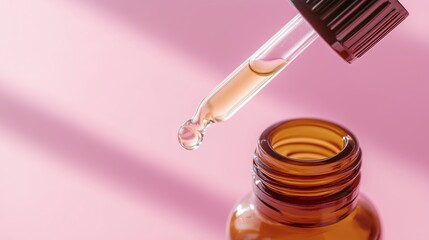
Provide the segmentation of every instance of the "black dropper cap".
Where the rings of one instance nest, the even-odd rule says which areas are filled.
[[[385,36],[409,15],[406,9],[396,0],[290,0],[300,12],[303,17],[307,20],[324,40],[344,59],[350,63],[364,54]]]

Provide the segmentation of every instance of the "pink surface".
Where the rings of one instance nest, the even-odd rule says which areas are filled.
[[[28,1],[3,1],[0,10],[0,222],[0,239],[11,240],[82,239],[223,239],[226,219],[232,206],[251,189],[250,169],[253,149],[260,132],[273,123],[283,119],[298,117],[317,117],[333,120],[350,128],[359,138],[365,154],[362,191],[375,202],[383,219],[385,240],[428,240],[429,236],[427,216],[429,212],[429,162],[426,156],[429,131],[428,86],[429,32],[427,28],[429,3],[422,1],[402,1],[412,16],[363,58],[353,65],[344,64],[320,39],[230,121],[210,127],[204,145],[196,153],[182,150],[176,140],[177,128],[193,113],[198,102],[222,79],[296,13],[290,4],[283,0],[259,1],[255,0],[215,1],[188,0],[178,1],[91,0],[69,1],[32,0]]]

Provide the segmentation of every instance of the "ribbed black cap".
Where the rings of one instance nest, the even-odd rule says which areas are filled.
[[[396,0],[291,0],[301,14],[313,27],[326,42],[344,59],[350,63],[364,54],[408,16],[407,10]]]

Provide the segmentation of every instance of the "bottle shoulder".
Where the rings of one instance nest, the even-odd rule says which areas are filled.
[[[312,228],[305,228],[295,227],[276,222],[272,220],[258,211],[253,203],[253,195],[250,195],[240,202],[234,209],[230,215],[227,233],[229,240],[255,240],[259,239],[270,240],[342,240],[346,239],[351,240],[379,240],[381,236],[381,230],[379,218],[375,209],[371,203],[367,198],[360,196],[358,203],[354,211],[345,218],[334,224],[322,227]]]

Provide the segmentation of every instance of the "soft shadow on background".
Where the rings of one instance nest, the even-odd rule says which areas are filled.
[[[161,205],[167,206],[181,214],[190,215],[205,222],[207,226],[217,229],[224,224],[224,216],[228,213],[229,205],[222,198],[169,174],[150,162],[162,161],[154,157],[138,156],[109,143],[105,140],[92,135],[87,131],[73,125],[53,114],[37,108],[34,103],[24,102],[0,88],[0,124],[15,131],[38,146],[58,155],[60,159],[73,166],[101,177],[120,186],[131,189],[144,199],[149,199]],[[200,201],[189,201],[190,196],[197,198]]]
[[[155,1],[123,0],[80,0],[98,8],[104,9],[123,19],[136,28],[143,32],[152,34],[161,40],[198,56],[202,60],[214,65],[223,72],[228,73],[238,64],[246,58],[296,14],[296,10],[285,0],[272,0],[268,1],[250,0],[235,0],[231,1],[225,0],[218,1],[200,0],[159,0]]]

